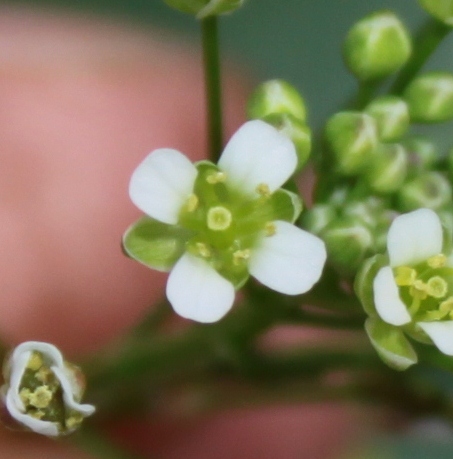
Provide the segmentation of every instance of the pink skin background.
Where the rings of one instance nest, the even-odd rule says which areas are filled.
[[[142,318],[150,304],[162,294],[166,276],[149,270],[123,256],[119,247],[122,232],[141,214],[128,199],[127,189],[131,172],[148,152],[158,147],[174,147],[199,160],[205,150],[202,77],[198,55],[173,43],[165,33],[146,34],[131,28],[85,18],[26,10],[1,8],[0,13],[0,260],[0,337],[10,345],[26,340],[43,340],[55,343],[70,356],[92,352],[128,330]],[[299,458],[319,459],[336,456],[339,447],[365,430],[370,415],[350,405],[307,405],[226,411],[196,419],[130,421],[114,427],[115,437],[148,457],[197,459],[242,457],[250,459]],[[90,459],[89,455],[61,443],[22,433],[12,433],[0,428],[0,456],[9,459]],[[231,134],[242,122],[246,92],[239,80],[229,76],[225,97],[227,131]]]

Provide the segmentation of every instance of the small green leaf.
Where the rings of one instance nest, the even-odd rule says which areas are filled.
[[[170,270],[185,250],[185,244],[191,234],[186,230],[177,226],[169,225],[162,223],[148,217],[143,217],[128,228],[123,237],[123,247],[127,255],[145,265],[153,269],[166,272]]]
[[[401,371],[418,362],[417,355],[409,342],[400,328],[388,324],[377,318],[368,318],[365,324],[365,329],[372,344],[381,358],[387,365],[396,370]]]
[[[297,194],[292,192],[285,189],[279,189],[272,194],[269,202],[273,209],[274,216],[273,220],[284,220],[289,222],[294,223],[299,216],[302,210],[303,206],[302,200]]]

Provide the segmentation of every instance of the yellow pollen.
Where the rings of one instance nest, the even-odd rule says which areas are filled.
[[[200,256],[201,256],[204,258],[209,258],[211,255],[211,251],[209,248],[206,244],[201,242],[197,242],[196,245],[197,250]]]
[[[213,185],[214,184],[221,183],[225,182],[227,177],[225,173],[223,172],[216,172],[209,174],[206,178],[206,182]]]
[[[83,420],[83,416],[79,414],[74,414],[74,415],[66,419],[65,424],[67,429],[72,429],[80,425]]]
[[[262,196],[266,198],[270,197],[271,195],[271,193],[268,185],[264,183],[260,183],[256,188],[256,192]]]
[[[28,388],[24,388],[20,390],[19,395],[20,398],[24,405],[28,405],[29,404],[29,400],[31,393],[31,392]]]
[[[41,419],[44,417],[45,413],[41,410],[28,410],[27,413],[30,416],[37,419]]]
[[[39,387],[33,392],[29,395],[29,403],[37,408],[46,408],[49,404],[52,399],[53,395],[52,391],[50,390],[48,386],[44,385]]]
[[[191,194],[187,200],[186,203],[186,208],[188,212],[192,212],[196,210],[199,204],[199,200],[197,196],[195,194]]]
[[[30,370],[37,371],[43,364],[43,360],[41,355],[37,352],[33,352],[27,364],[27,369],[32,369]]]
[[[413,285],[416,280],[417,273],[415,269],[406,266],[402,266],[395,269],[395,281],[398,286],[409,286]]]
[[[275,235],[277,230],[276,227],[275,223],[271,222],[267,222],[265,226],[265,232],[268,237]]]
[[[240,263],[249,259],[251,254],[249,249],[246,249],[242,250],[238,250],[233,253],[233,262],[235,265],[239,265]]]
[[[453,296],[452,298],[451,296],[439,304],[439,309],[440,313],[444,316],[448,314],[452,319],[453,317]]]
[[[223,231],[229,228],[232,222],[232,215],[230,211],[226,208],[222,206],[218,206],[210,208],[207,214],[207,224],[208,228],[214,231]]]
[[[45,383],[48,381],[49,377],[49,376],[53,374],[51,370],[48,368],[44,366],[42,366],[35,374],[35,378],[39,381]]]
[[[440,253],[440,254],[430,257],[427,261],[428,266],[432,268],[440,268],[445,266],[447,261],[447,257],[444,254]]]
[[[447,293],[448,289],[448,285],[446,281],[442,277],[438,276],[433,276],[427,281],[426,288],[426,292],[429,296],[440,299],[444,297]]]

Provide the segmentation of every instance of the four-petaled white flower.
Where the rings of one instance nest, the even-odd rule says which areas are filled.
[[[180,152],[170,149],[158,149],[151,153],[133,173],[130,184],[130,197],[137,207],[151,218],[137,223],[127,231],[123,240],[125,250],[132,257],[153,268],[171,272],[167,284],[167,296],[175,311],[183,317],[206,323],[217,321],[229,311],[234,301],[235,292],[245,281],[249,273],[265,285],[279,292],[291,295],[305,293],[320,278],[326,257],[325,244],[318,238],[292,225],[302,208],[298,195],[279,188],[293,175],[297,163],[295,148],[290,140],[271,126],[261,121],[256,120],[245,123],[229,141],[217,165],[204,161],[193,164]],[[175,236],[172,240],[169,235],[172,231]]]
[[[377,256],[370,260],[359,275],[356,285],[356,290],[370,316],[367,325],[367,330],[373,343],[384,359],[392,366],[402,369],[416,362],[417,358],[410,344],[403,336],[403,332],[421,342],[432,343],[444,354],[453,355],[453,259],[450,242],[436,213],[429,209],[421,209],[398,216],[392,223],[388,233],[387,242],[388,257]],[[371,296],[367,294],[367,284],[371,284]]]
[[[94,413],[95,409],[92,405],[80,403],[84,388],[84,378],[79,368],[66,362],[58,349],[49,343],[31,341],[22,343],[14,349],[4,367],[4,374],[5,384],[1,389],[3,401],[7,411],[14,422],[37,433],[53,437],[69,434],[79,427],[84,418]]]

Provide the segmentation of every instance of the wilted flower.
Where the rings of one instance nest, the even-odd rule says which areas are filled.
[[[407,214],[401,215],[394,220],[389,230],[387,240],[388,256],[378,255],[368,260],[364,265],[356,280],[356,291],[369,317],[365,326],[373,344],[384,361],[394,368],[404,369],[417,361],[417,357],[405,334],[421,342],[433,344],[442,352],[448,355],[453,355],[453,257],[449,238],[445,236],[445,232],[436,213],[429,209],[419,209]]]
[[[214,322],[224,316],[233,304],[235,293],[247,280],[249,273],[271,289],[290,295],[303,293],[309,290],[321,275],[326,256],[324,244],[320,239],[292,225],[300,213],[302,205],[296,194],[280,188],[294,172],[297,162],[294,146],[288,138],[266,123],[256,120],[244,124],[230,140],[217,165],[207,161],[192,164],[182,153],[171,149],[157,149],[142,162],[133,174],[130,185],[130,195],[133,202],[150,217],[141,219],[126,232],[123,242],[127,254],[152,268],[171,272],[167,285],[167,297],[177,313],[184,317],[203,322]]]
[[[76,430],[80,425],[84,418],[94,413],[95,409],[92,405],[80,403],[85,385],[83,375],[79,368],[65,361],[59,350],[49,343],[29,341],[21,344],[15,348],[4,364],[3,374],[5,382],[1,390],[6,413],[11,420],[22,427],[27,428],[37,433],[53,437],[68,434]]]

